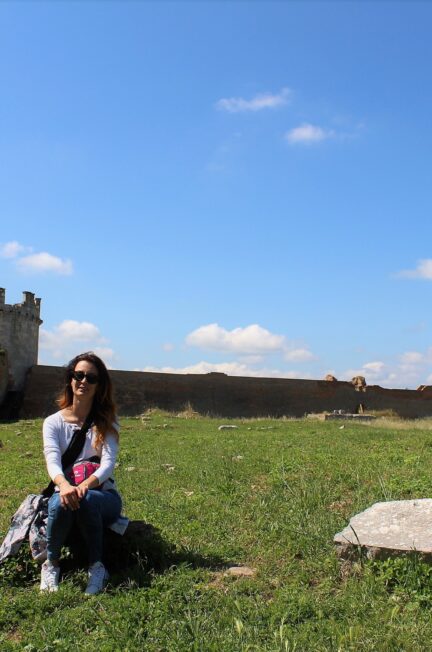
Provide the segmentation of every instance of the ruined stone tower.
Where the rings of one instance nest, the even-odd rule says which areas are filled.
[[[42,323],[40,316],[40,308],[41,298],[35,298],[33,293],[27,291],[23,292],[23,303],[9,305],[5,303],[5,289],[0,287],[0,350],[4,350],[2,358],[6,357],[9,375],[8,390],[22,390],[28,369],[32,366],[37,364],[38,356],[38,348],[39,328]]]

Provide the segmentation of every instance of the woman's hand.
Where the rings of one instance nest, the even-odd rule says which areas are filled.
[[[59,488],[61,505],[65,509],[70,509],[73,511],[77,510],[79,507],[80,496],[78,491],[78,487],[73,486],[65,480],[65,481],[61,483]]]
[[[83,482],[84,483],[82,483],[76,487],[79,500],[80,500],[85,497],[89,489],[88,485]]]
[[[96,488],[99,486],[99,481],[97,477],[92,474],[85,480],[81,484],[76,487],[80,501],[87,494],[88,490]]]

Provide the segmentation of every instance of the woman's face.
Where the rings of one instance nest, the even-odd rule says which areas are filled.
[[[97,382],[98,376],[98,372],[97,368],[94,364],[87,361],[79,361],[75,367],[74,374],[78,374],[79,378],[72,377],[71,385],[74,396],[88,400],[92,400],[96,392],[98,384]],[[89,378],[92,381],[96,380],[96,382],[89,382]]]

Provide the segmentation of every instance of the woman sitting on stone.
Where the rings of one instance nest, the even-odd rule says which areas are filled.
[[[57,400],[60,410],[45,419],[43,426],[43,436],[44,452],[48,473],[55,485],[55,490],[49,501],[47,532],[47,559],[42,566],[40,591],[58,591],[61,548],[75,523],[80,529],[88,546],[88,583],[85,593],[90,596],[99,593],[105,585],[108,574],[102,562],[103,540],[103,528],[117,520],[121,513],[122,501],[112,478],[118,449],[119,431],[112,394],[112,387],[110,378],[104,362],[92,352],[77,355],[66,367],[65,385]],[[84,446],[76,459],[74,469],[63,469],[61,460],[76,430],[81,430],[86,423]]]

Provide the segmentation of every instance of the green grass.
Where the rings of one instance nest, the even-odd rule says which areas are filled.
[[[393,420],[371,424],[331,422],[296,420],[262,420],[232,421],[201,418],[181,418],[155,412],[144,422],[139,419],[121,419],[121,449],[116,477],[129,518],[144,520],[155,527],[168,551],[168,565],[162,570],[147,563],[132,569],[129,576],[114,576],[105,594],[89,600],[83,599],[84,572],[69,572],[58,594],[38,595],[38,570],[25,553],[0,567],[0,649],[34,651],[90,650],[107,651],[236,651],[256,650],[281,651],[350,650],[391,651],[432,649],[432,569],[414,559],[348,564],[337,561],[332,540],[354,514],[381,500],[432,496],[432,433],[430,421],[410,423]],[[41,420],[0,424],[0,538],[6,534],[10,517],[25,496],[43,487],[47,479],[41,452]],[[246,565],[257,570],[253,577],[228,577],[223,571],[231,565]],[[220,423],[236,424],[238,429],[218,431]]]

